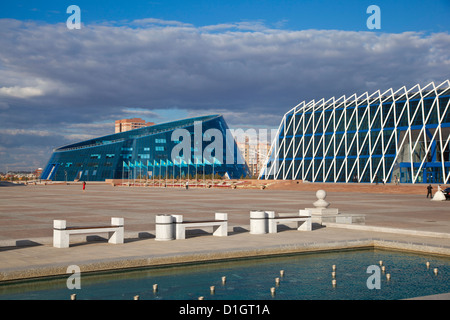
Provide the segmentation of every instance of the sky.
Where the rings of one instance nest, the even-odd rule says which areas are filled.
[[[231,129],[277,128],[284,114],[302,101],[318,100],[384,90],[433,83],[439,84],[450,78],[450,0],[411,1],[333,1],[329,0],[293,1],[260,0],[256,1],[168,1],[80,0],[28,1],[16,0],[0,2],[0,172],[11,170],[32,170],[46,165],[54,148],[91,138],[114,133],[114,120],[135,117],[159,123],[200,115],[221,113]],[[80,29],[70,28],[74,12],[66,10],[71,4],[80,7]],[[379,28],[369,28],[368,21],[379,22]],[[379,7],[379,15],[367,8],[372,5]]]

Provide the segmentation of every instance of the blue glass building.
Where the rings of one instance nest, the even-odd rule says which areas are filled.
[[[229,133],[229,128],[221,115],[209,115],[159,124],[105,136],[65,146],[55,149],[40,179],[58,181],[103,181],[107,179],[120,179],[161,177],[166,178],[182,178],[198,174],[227,176],[232,179],[249,176],[249,170],[238,149],[234,139]]]
[[[350,182],[387,183],[391,182],[410,183],[442,183],[446,184],[450,182],[450,82],[447,80],[438,85],[431,83],[424,87],[417,85],[409,89],[403,87],[395,91],[391,89],[384,92],[365,93],[359,96],[355,94],[349,97],[332,98],[300,103],[285,114],[278,129],[277,137],[273,142],[269,156],[260,174],[259,179],[279,179],[306,180],[312,182]]]

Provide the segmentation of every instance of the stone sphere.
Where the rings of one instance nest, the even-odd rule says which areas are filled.
[[[316,192],[316,196],[317,198],[322,200],[325,199],[326,195],[326,192],[323,190],[319,190]]]

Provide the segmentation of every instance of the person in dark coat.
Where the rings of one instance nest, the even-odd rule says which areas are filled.
[[[430,195],[430,198],[432,198],[432,190],[433,188],[430,183],[427,188],[427,199]]]

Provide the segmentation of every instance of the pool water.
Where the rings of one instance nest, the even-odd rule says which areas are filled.
[[[206,263],[195,265],[145,269],[104,274],[81,274],[81,289],[67,289],[66,281],[69,276],[57,279],[33,281],[0,285],[0,300],[68,300],[74,292],[77,296],[77,300],[132,300],[137,294],[141,300],[197,300],[200,296],[207,300],[381,300],[395,300],[450,292],[450,258],[380,250],[358,250],[321,253],[300,254],[286,257],[263,258],[224,262]],[[368,274],[367,269],[370,265],[379,266],[380,259],[387,270],[379,272],[380,288],[369,289],[367,283],[369,277],[377,277],[372,272]],[[335,275],[336,285],[332,285],[332,265],[336,265]],[[158,284],[158,290],[154,293],[153,284]],[[222,276],[226,276],[226,281],[222,284]],[[211,286],[215,287],[214,293],[209,290]],[[284,276],[280,276],[280,270],[284,270]],[[275,288],[275,294],[271,293],[271,287]],[[279,278],[279,285],[276,284],[275,278]],[[434,273],[434,268],[438,268],[438,274]],[[386,279],[386,274],[390,274],[390,280]],[[425,266],[428,260],[430,267]]]

